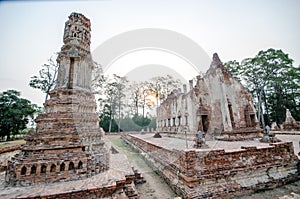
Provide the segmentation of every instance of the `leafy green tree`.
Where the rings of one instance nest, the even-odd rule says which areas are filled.
[[[42,65],[42,69],[39,71],[39,75],[37,77],[36,75],[31,77],[31,79],[29,83],[29,86],[36,89],[40,89],[42,91],[46,94],[45,98],[45,102],[48,99],[49,93],[55,87],[56,83],[56,79],[58,71],[58,63],[55,61],[53,55],[48,61],[48,63]],[[57,53],[56,56],[57,58]]]
[[[143,115],[136,115],[131,119],[135,122],[134,123],[141,127],[146,127],[150,124],[151,120],[150,118],[142,116]]]
[[[118,132],[122,131],[121,130],[121,115],[122,109],[123,109],[125,105],[124,102],[124,98],[126,97],[125,93],[126,85],[128,82],[128,81],[125,77],[121,77],[116,75],[114,75],[114,79],[116,83],[115,85],[116,87],[117,92],[116,95],[117,106],[118,126]]]
[[[297,67],[288,67],[276,76],[276,78],[272,81],[270,85],[267,86],[266,93],[266,97],[269,109],[270,109],[270,119],[277,122],[278,125],[284,122],[285,118],[286,109],[289,109],[296,120],[300,120],[300,67],[296,68]]]
[[[285,116],[285,109],[290,108],[295,113],[299,112],[299,87],[299,68],[293,67],[293,60],[289,58],[289,56],[281,50],[276,50],[271,48],[265,51],[261,51],[253,58],[246,58],[240,64],[236,61],[230,61],[224,64],[227,69],[232,72],[233,76],[241,81],[255,97],[257,105],[259,121],[264,128],[266,119],[268,123],[275,120],[278,124],[282,123]]]
[[[15,135],[19,133],[19,131],[25,129],[30,117],[33,118],[34,114],[37,109],[37,106],[33,104],[28,100],[23,98],[20,98],[20,92],[13,90],[8,90],[1,93],[0,94],[0,134],[2,138],[2,139],[6,136],[7,140],[11,140],[10,139],[11,134]]]
[[[155,128],[152,126],[156,124],[155,119],[145,116],[146,109],[152,109],[155,105],[154,99],[158,96],[163,100],[167,95],[171,91],[179,86],[179,80],[174,80],[171,76],[159,77],[148,82],[146,81],[138,83],[134,82],[128,85],[126,78],[115,75],[112,77],[102,76],[95,81],[94,81],[93,85],[96,94],[100,95],[99,101],[100,103],[100,111],[101,125],[106,132],[115,132],[114,125],[117,124],[117,131],[119,132],[123,130],[140,130],[146,127]],[[159,87],[152,87],[156,83]],[[157,95],[154,91],[158,91],[159,88],[159,91]],[[127,99],[127,108],[125,105]],[[139,110],[142,110],[140,114]]]
[[[105,129],[108,129],[108,133],[113,131],[113,123],[115,123],[117,118],[118,120],[118,127],[117,131],[120,132],[121,130],[121,126],[120,119],[121,121],[122,110],[124,106],[124,101],[126,85],[127,81],[126,78],[118,76],[114,74],[112,78],[106,77],[104,76],[98,79],[98,83],[93,84],[95,89],[96,89],[96,93],[100,95],[100,97],[98,100],[100,104],[100,110],[102,109],[101,115],[105,114],[103,110],[106,110],[106,115],[108,112],[109,121],[108,128],[101,126]],[[106,109],[109,108],[109,110]]]
[[[102,113],[100,116],[100,121],[99,125],[102,127],[105,132],[117,132],[118,130],[118,126],[116,122],[114,121],[116,120],[111,120],[111,111],[110,111],[111,109],[108,104],[105,104],[103,108]]]
[[[156,126],[156,118],[152,117],[142,117],[141,115],[137,116],[130,117],[129,115],[128,115],[121,119],[122,126],[122,130],[125,131],[141,131],[142,129],[149,128],[155,128]]]
[[[240,63],[238,61],[234,60],[233,61],[229,61],[225,63],[224,64],[224,65],[231,73],[235,79],[241,82],[242,77],[241,76],[242,71],[242,67]]]

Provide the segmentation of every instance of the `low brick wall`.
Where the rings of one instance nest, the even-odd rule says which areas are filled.
[[[251,147],[242,147],[238,150],[226,151],[222,149],[187,149],[182,151],[168,150],[156,145],[147,142],[132,135],[124,135],[123,139],[134,147],[140,150],[149,163],[166,181],[177,194],[184,198],[208,198],[233,197],[251,193],[258,190],[269,189],[274,188],[299,179],[299,160],[294,152],[292,143],[273,143],[268,146],[263,148]]]

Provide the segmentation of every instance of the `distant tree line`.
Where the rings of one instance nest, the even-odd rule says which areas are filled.
[[[258,116],[261,126],[275,122],[279,125],[285,121],[286,108],[290,110],[292,115],[296,120],[300,121],[300,66],[297,67],[293,66],[293,60],[285,53],[281,50],[276,50],[271,48],[264,51],[259,51],[255,57],[251,58],[247,58],[239,62],[235,60],[233,61],[229,61],[224,64],[237,80],[239,80],[252,94],[254,98]]]
[[[26,128],[29,121],[34,118],[35,113],[39,112],[40,109],[37,105],[33,104],[28,100],[20,97],[20,92],[13,90],[8,90],[0,93],[0,136],[2,141],[6,136],[6,141],[11,140],[11,136],[15,136],[21,133]]]
[[[100,125],[107,132],[134,131],[140,131],[147,128],[156,128],[156,112],[155,110],[160,102],[165,99],[170,92],[181,84],[180,80],[176,80],[168,75],[164,77],[154,77],[148,81],[136,82],[129,82],[126,78],[115,75],[111,77],[102,75],[95,79],[93,85],[95,92],[98,96],[100,121]],[[155,114],[150,114],[149,112],[153,112]]]

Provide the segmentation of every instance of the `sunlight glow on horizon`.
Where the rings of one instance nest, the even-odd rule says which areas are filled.
[[[138,51],[135,51],[119,58],[105,71],[105,74],[117,74],[121,76],[125,76],[126,74],[140,66],[153,64],[154,65],[161,65],[166,66],[171,68],[181,75],[185,78],[186,82],[191,79],[195,77],[199,73],[187,62],[181,58],[173,54],[164,51],[156,50],[142,50]],[[210,66],[207,66],[207,70],[208,68]],[[205,72],[207,71],[202,71]],[[142,75],[144,74],[139,74]]]

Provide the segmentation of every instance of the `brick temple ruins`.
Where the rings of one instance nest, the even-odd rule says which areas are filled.
[[[185,84],[182,89],[174,90],[158,109],[157,123],[158,127],[157,132],[163,136],[155,139],[152,134],[145,133],[123,133],[122,139],[140,153],[152,169],[158,173],[179,197],[186,198],[229,198],[252,193],[256,191],[274,188],[294,181],[299,180],[300,167],[299,158],[294,151],[295,143],[287,142],[265,143],[258,141],[262,136],[262,131],[259,127],[251,95],[239,82],[234,79],[228,70],[224,67],[217,54],[214,54],[210,68],[203,77],[197,75],[195,84],[190,80],[189,91]],[[91,76],[94,65],[90,51],[90,20],[81,14],[72,13],[66,23],[63,40],[64,44],[58,57],[59,69],[56,88],[50,92],[50,99],[45,102],[45,113],[39,115],[36,120],[37,125],[36,130],[29,133],[25,138],[26,144],[21,147],[19,153],[11,158],[8,162],[5,179],[6,183],[4,187],[0,187],[0,198],[139,198],[134,182],[138,179],[143,181],[142,177],[131,167],[125,155],[118,153],[109,153],[110,143],[104,142],[103,131],[99,126],[99,118],[96,112],[96,105],[91,88]],[[197,134],[198,130],[206,133],[206,148],[195,145],[193,140]],[[289,118],[288,124],[296,124],[293,120]]]
[[[282,124],[282,128],[285,130],[292,131],[290,130],[295,130],[299,131],[300,129],[300,121],[296,121],[291,114],[292,113],[288,110],[290,109],[286,109],[286,119],[284,123]]]
[[[260,129],[250,93],[237,81],[233,77],[228,70],[224,67],[217,54],[214,54],[210,68],[203,77],[197,76],[197,81],[195,85],[190,81],[190,88],[188,92],[185,84],[181,93],[181,89],[173,91],[158,109],[158,131],[162,138],[147,134],[123,134],[122,139],[140,152],[154,170],[159,173],[176,193],[183,198],[230,198],[252,193],[256,191],[275,188],[290,182],[299,180],[300,168],[299,158],[293,148],[300,142],[288,142],[264,143],[259,141],[263,135],[263,131]],[[206,133],[205,147],[197,142],[196,135],[199,130]]]
[[[7,177],[7,182],[11,184],[20,184],[44,182],[54,182],[62,180],[72,180],[97,174],[109,168],[109,156],[101,139],[102,135],[99,126],[99,118],[96,112],[96,104],[90,87],[91,83],[91,75],[93,67],[93,62],[90,51],[90,21],[82,15],[73,13],[69,18],[65,25],[64,36],[63,40],[64,44],[57,58],[59,69],[56,87],[50,94],[50,99],[45,102],[45,113],[39,115],[36,119],[36,130],[29,133],[25,138],[26,143],[21,149],[21,153],[12,158],[8,165]]]
[[[111,161],[109,151],[103,139],[104,132],[99,126],[99,117],[96,113],[96,103],[91,88],[91,78],[94,65],[90,50],[91,27],[90,20],[83,15],[76,13],[72,13],[65,25],[63,40],[63,45],[57,59],[59,66],[56,88],[50,92],[50,99],[44,103],[45,113],[39,115],[36,119],[36,130],[29,133],[25,138],[26,144],[21,147],[19,153],[11,158],[8,162],[5,179],[6,183],[12,187],[7,190],[3,189],[1,197],[19,197],[66,198],[74,197],[76,198],[91,197],[89,198],[111,197],[115,195],[123,195],[132,198],[138,197],[133,184],[136,175],[126,161],[119,155],[114,155]],[[29,189],[14,191],[14,187],[22,187],[27,185]],[[122,163],[116,162],[123,159]],[[109,164],[114,164],[111,168]]]
[[[231,74],[222,64],[217,54],[214,54],[212,63],[209,69],[203,77],[197,75],[197,83],[193,86],[193,80],[189,80],[189,90],[187,93],[187,86],[183,85],[183,92],[179,89],[173,91],[161,105],[158,110],[158,130],[160,133],[175,134],[181,134],[188,131],[188,136],[194,136],[196,131],[200,130],[206,133],[206,138],[211,139],[217,137],[224,139],[245,139],[262,136],[262,132],[259,126],[255,111],[251,94],[239,82],[233,78]]]

